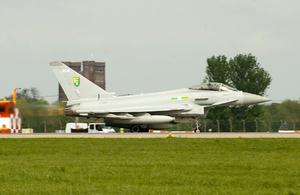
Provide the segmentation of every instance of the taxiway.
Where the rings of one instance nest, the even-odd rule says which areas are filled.
[[[166,133],[108,133],[104,134],[86,133],[48,133],[34,133],[30,134],[0,134],[0,138],[166,138],[168,134]],[[181,133],[183,134],[175,133],[173,134],[174,138],[300,138],[300,133],[269,133],[261,132],[257,133],[255,132],[253,133]]]

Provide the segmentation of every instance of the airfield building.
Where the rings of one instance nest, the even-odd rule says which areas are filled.
[[[65,64],[91,81],[100,87],[105,90],[105,62],[86,61],[80,62],[75,62],[65,61],[67,62],[62,62]],[[61,86],[59,84],[59,101],[67,101],[67,98]]]

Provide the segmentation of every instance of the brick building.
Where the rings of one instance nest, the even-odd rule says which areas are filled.
[[[105,90],[105,62],[86,61],[80,62],[75,62],[65,61],[67,62],[62,62],[65,64],[91,81],[100,87]],[[59,84],[59,101],[65,101],[68,99],[67,98],[61,86]]]

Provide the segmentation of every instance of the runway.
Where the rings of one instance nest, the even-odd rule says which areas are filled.
[[[108,134],[84,133],[48,133],[16,134],[0,134],[0,138],[167,138],[168,133],[106,133]],[[176,133],[173,134],[174,138],[300,138],[300,133],[269,133],[263,132],[255,133],[249,133],[180,133],[182,134]]]

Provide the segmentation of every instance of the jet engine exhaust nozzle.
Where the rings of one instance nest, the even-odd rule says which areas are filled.
[[[70,105],[65,107],[65,115],[68,116],[77,116],[78,114],[77,115],[76,110],[80,108],[80,105],[78,104],[73,104],[75,105]]]

